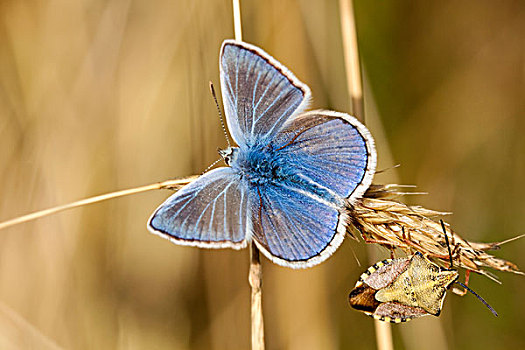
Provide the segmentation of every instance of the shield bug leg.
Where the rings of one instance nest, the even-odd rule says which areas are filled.
[[[465,288],[461,289],[454,287],[452,291],[457,295],[462,296],[466,295],[468,291]],[[466,270],[465,275],[465,285],[468,286],[470,275],[471,270]]]
[[[384,246],[388,249],[394,249],[395,247],[392,243],[392,242],[385,240],[378,240],[367,237],[364,235],[363,234],[363,238],[366,244],[378,244]]]
[[[418,246],[412,241],[412,236],[411,238],[410,230],[405,231],[405,230],[404,226],[401,226],[402,236],[403,237],[401,237],[404,244],[409,248],[411,247],[412,248],[417,251]]]
[[[468,286],[470,275],[471,270],[466,270],[465,279],[465,285],[467,285]]]
[[[475,292],[467,286],[470,276],[470,270],[467,270],[465,276],[465,284],[462,283],[456,280],[454,283],[459,285],[465,289],[456,293],[454,288],[452,289],[456,294],[461,295],[466,295],[467,291],[471,293],[475,296],[497,317],[498,315],[496,311],[480,296]],[[441,226],[442,226],[447,247],[449,253],[450,265],[450,269],[452,269],[453,265],[452,253],[450,247],[447,232],[443,220],[440,220]]]
[[[403,226],[401,227],[402,231],[402,239],[405,244],[410,245],[410,243],[412,243],[410,234],[410,230],[409,230],[406,232],[404,227]]]
[[[390,249],[390,258],[393,260],[395,258],[394,253],[394,249]]]
[[[402,239],[405,241],[407,241],[407,235],[403,226],[401,227],[402,231]],[[408,234],[409,236],[410,234],[410,230]]]

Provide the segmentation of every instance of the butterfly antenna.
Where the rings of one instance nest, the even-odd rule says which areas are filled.
[[[220,120],[221,125],[227,142],[228,143],[228,147],[231,147],[231,145],[225,125],[222,113],[216,95],[213,83],[210,80],[209,84],[211,93],[213,98],[216,105]]]
[[[214,166],[219,162],[224,159],[222,158],[220,158],[215,161],[202,172],[201,175],[205,174],[207,172]]]
[[[493,314],[494,316],[498,317],[498,315],[496,311],[480,296],[479,295],[464,284],[460,282],[455,282],[455,283],[460,285],[478,298]]]
[[[440,220],[441,225],[443,230],[446,243],[449,255],[450,263],[450,267],[448,268],[452,268],[453,266],[452,252],[451,251],[449,242],[446,229],[443,220]]]

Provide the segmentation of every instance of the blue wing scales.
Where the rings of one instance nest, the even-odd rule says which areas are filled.
[[[251,202],[260,204],[252,206],[253,238],[261,250],[268,258],[277,264],[294,268],[301,268],[313,266],[323,261],[335,251],[344,238],[346,213],[332,204],[294,187],[278,185],[268,185],[256,192],[252,192],[252,196],[256,197]]]
[[[277,61],[257,47],[237,41],[228,40],[223,43],[220,56],[220,70],[221,88],[227,122],[234,141],[241,146],[252,146],[257,143],[267,144],[273,135],[280,130],[285,122],[294,114],[304,109],[310,97],[310,91],[308,87],[299,81],[296,77]]]
[[[246,188],[231,168],[217,168],[206,173],[171,196],[154,212],[148,223],[148,227],[151,232],[180,244],[211,248],[220,248],[229,247],[239,249],[246,246],[246,235],[251,232],[251,221],[249,217],[249,198]]]
[[[373,140],[369,132],[359,121],[347,114],[330,111],[312,111],[300,115],[290,120],[272,142],[272,148],[279,149],[280,153],[297,172],[320,186],[330,189],[336,195],[351,201],[355,198],[362,196],[371,183],[375,171],[376,161],[376,154]]]

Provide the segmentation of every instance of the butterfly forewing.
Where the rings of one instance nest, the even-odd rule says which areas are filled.
[[[262,143],[268,143],[271,138],[282,126],[293,113],[301,111],[305,107],[310,95],[310,89],[298,80],[295,76],[277,61],[257,47],[244,43],[228,40],[223,43],[220,58],[220,70],[221,88],[227,122],[233,139],[240,146],[251,146]]]
[[[239,180],[239,176],[233,172],[231,168],[217,168],[203,175],[193,182],[186,186],[170,197],[154,212],[149,221],[148,226],[151,232],[170,239],[179,244],[215,248],[229,247],[236,248],[246,247],[245,237],[247,232],[251,232],[251,221],[249,217],[250,212],[247,189]]]

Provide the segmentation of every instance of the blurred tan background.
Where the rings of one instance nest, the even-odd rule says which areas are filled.
[[[218,53],[222,40],[234,36],[230,1],[60,0],[55,1],[3,0],[0,7],[0,220],[92,195],[202,172],[217,157],[216,148],[226,146],[207,81],[218,83]],[[448,220],[466,239],[497,242],[524,232],[525,164],[525,1],[370,1],[360,0],[355,3],[360,49],[366,77],[367,122],[378,142],[379,169],[400,163],[402,168],[376,176],[376,183],[397,181],[416,185],[429,195],[406,199],[430,208],[455,212]],[[207,251],[177,246],[146,232],[148,215],[171,193],[159,191],[116,200],[56,215],[0,232],[0,349],[248,349],[250,343],[248,265],[248,251]],[[323,265],[305,271],[294,271],[263,262],[267,349],[375,349],[372,319],[348,308],[346,295],[369,262],[364,244],[347,239],[338,252]],[[313,88],[313,107],[348,111],[337,1],[243,1],[242,6],[244,39],[267,50]],[[447,296],[441,317],[420,319],[394,328],[394,342],[399,349],[483,349],[524,348],[525,277],[498,273],[503,285],[472,275],[470,285],[501,314],[496,319],[473,297]],[[525,267],[524,240],[505,245],[497,254]],[[387,257],[389,252],[373,247],[378,256]],[[364,265],[358,267],[353,252]]]

